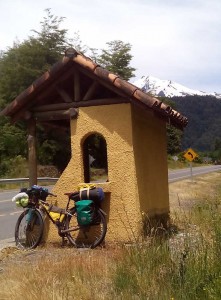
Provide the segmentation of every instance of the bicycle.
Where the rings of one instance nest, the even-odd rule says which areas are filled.
[[[83,225],[79,223],[78,213],[76,207],[77,202],[81,201],[80,196],[80,192],[76,192],[64,193],[69,197],[65,209],[50,204],[46,199],[49,196],[57,197],[57,196],[49,192],[48,189],[35,185],[28,189],[22,189],[13,199],[17,204],[25,209],[19,217],[15,227],[15,240],[17,248],[26,249],[32,249],[37,247],[41,243],[44,232],[45,217],[47,216],[52,223],[57,227],[58,233],[62,240],[62,246],[65,242],[66,237],[70,244],[77,248],[94,248],[101,244],[105,237],[107,230],[106,216],[105,212],[101,209],[99,201],[95,201],[95,197],[90,209],[91,220],[89,224]],[[70,207],[69,208],[71,201],[74,201],[74,206]]]

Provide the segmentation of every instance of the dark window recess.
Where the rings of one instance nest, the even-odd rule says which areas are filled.
[[[85,182],[104,182],[108,181],[108,175],[107,154],[107,147],[105,139],[99,134],[92,134],[86,138],[83,144],[83,148],[84,170],[84,178]]]

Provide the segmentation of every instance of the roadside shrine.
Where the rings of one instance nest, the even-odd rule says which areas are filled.
[[[36,134],[36,122],[47,128],[52,125],[56,128],[70,128],[72,155],[68,165],[53,188],[53,193],[57,194],[58,203],[60,207],[65,206],[66,197],[63,193],[74,191],[79,183],[96,181],[96,185],[104,189],[106,198],[102,206],[107,215],[108,229],[106,241],[126,241],[130,242],[136,240],[142,235],[143,217],[146,216],[146,220],[154,219],[165,225],[169,214],[168,177],[167,159],[166,124],[168,123],[182,130],[187,124],[187,119],[179,113],[157,99],[143,92],[137,87],[104,69],[85,56],[72,49],[68,49],[63,59],[46,72],[24,91],[0,113],[0,115],[8,116],[14,123],[22,120],[27,123],[28,138],[30,185],[37,183]],[[98,153],[102,153],[99,164],[92,143],[98,143],[100,147]],[[55,235],[49,230],[49,239],[53,240]]]

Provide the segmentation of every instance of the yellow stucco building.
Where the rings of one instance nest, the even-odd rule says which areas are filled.
[[[53,126],[70,126],[71,142],[71,150],[72,154],[69,163],[54,187],[52,192],[58,195],[58,205],[64,207],[67,200],[63,193],[74,191],[79,183],[90,181],[88,162],[88,156],[85,163],[84,146],[89,137],[95,134],[101,137],[105,142],[106,148],[107,172],[105,180],[96,180],[96,185],[103,188],[106,196],[102,206],[103,210],[107,213],[108,229],[105,242],[128,242],[137,240],[142,236],[143,222],[143,217],[156,219],[160,222],[166,222],[169,211],[166,128],[167,122],[181,129],[187,124],[187,119],[160,101],[144,93],[136,87],[97,65],[88,58],[78,53],[73,49],[68,49],[65,58],[35,82],[2,111],[1,115],[9,116],[14,121],[22,119],[28,123],[28,130],[30,138],[29,146],[30,174],[30,184],[37,183],[36,163],[35,146],[35,125],[38,121],[44,125],[46,118],[48,127],[49,120]],[[49,239],[56,239],[54,232],[49,231]]]

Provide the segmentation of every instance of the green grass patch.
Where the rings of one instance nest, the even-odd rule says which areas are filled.
[[[113,276],[113,280],[114,290],[117,296],[123,299],[150,299],[154,300],[165,299],[181,299],[185,300],[200,299],[221,299],[221,266],[220,262],[221,252],[221,230],[220,197],[203,202],[193,207],[191,212],[186,219],[179,220],[179,224],[183,224],[183,228],[175,234],[159,239],[155,236],[149,244],[137,245],[125,250],[122,261],[117,263]],[[185,218],[185,213],[181,218]]]

